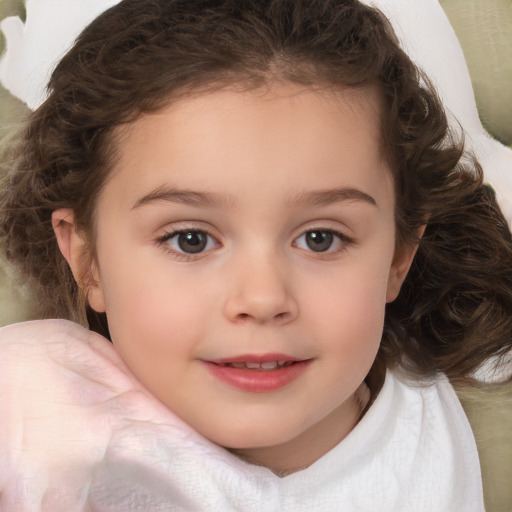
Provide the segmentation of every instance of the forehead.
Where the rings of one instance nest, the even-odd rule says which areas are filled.
[[[240,197],[239,188],[241,179],[248,186],[271,188],[282,186],[300,193],[302,188],[327,188],[342,185],[350,186],[354,179],[362,186],[377,192],[380,180],[389,181],[390,173],[381,150],[380,121],[380,103],[378,93],[371,88],[338,90],[316,89],[287,84],[278,84],[268,88],[245,91],[226,89],[177,100],[158,112],[142,116],[134,122],[119,129],[115,136],[119,156],[114,166],[110,182],[117,182],[117,190],[133,202],[141,191],[148,191],[166,183],[178,187],[211,191]]]

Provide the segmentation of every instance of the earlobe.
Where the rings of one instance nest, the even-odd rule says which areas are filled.
[[[88,252],[87,242],[84,234],[79,231],[76,226],[74,212],[70,209],[62,208],[53,212],[52,217],[52,224],[60,251],[69,265],[78,286],[85,291],[90,306],[97,312],[105,312],[106,309],[105,302],[96,266],[92,261]]]

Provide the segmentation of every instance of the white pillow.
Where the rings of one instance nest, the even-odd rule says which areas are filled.
[[[71,47],[75,39],[85,27],[89,23],[107,9],[117,4],[121,0],[26,0],[26,21],[25,25],[18,16],[6,18],[0,23],[0,27],[6,38],[7,50],[0,61],[0,80],[4,87],[34,110],[46,99],[46,86],[53,70],[58,62]]]
[[[459,122],[465,133],[466,147],[474,152],[483,167],[486,181],[495,189],[499,203],[512,229],[512,150],[491,137],[484,129],[479,118],[470,77],[462,49],[455,33],[445,13],[437,0],[361,0],[365,3],[378,8],[388,17],[404,49],[415,63],[425,71],[437,89],[449,116],[450,124],[456,131],[460,131],[458,126]]]
[[[377,7],[389,18],[404,48],[416,64],[424,69],[436,86],[449,114],[452,126],[458,131],[458,121],[464,129],[467,147],[473,151],[483,166],[486,179],[494,188],[501,206],[510,226],[512,226],[512,151],[488,135],[480,123],[469,74],[460,44],[438,0],[362,0],[368,4]],[[52,70],[84,27],[103,11],[117,4],[121,0],[26,0],[27,21],[24,25],[18,17],[6,18],[0,26],[7,39],[7,51],[0,62],[0,80],[9,91],[23,101],[32,109],[38,108],[46,96],[45,87]]]

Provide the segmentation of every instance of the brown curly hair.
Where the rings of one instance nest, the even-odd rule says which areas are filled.
[[[49,97],[31,117],[19,143],[0,200],[0,234],[7,259],[17,264],[33,285],[47,316],[70,318],[85,323],[87,311],[90,327],[108,335],[107,326],[85,306],[83,287],[78,286],[58,248],[51,224],[51,212],[62,207],[74,209],[77,225],[86,232],[94,255],[94,204],[116,158],[115,127],[163,107],[175,99],[236,84],[249,88],[261,87],[276,80],[335,89],[377,86],[382,98],[381,127],[383,147],[393,173],[396,193],[397,248],[418,243],[417,230],[429,220],[414,262],[397,301],[388,305],[382,342],[374,370],[399,364],[424,377],[442,370],[452,379],[464,379],[491,355],[502,355],[512,347],[512,240],[491,190],[482,185],[482,171],[450,134],[441,104],[429,82],[400,48],[388,21],[381,13],[353,0],[124,0],[90,23],[55,70],[48,85]]]

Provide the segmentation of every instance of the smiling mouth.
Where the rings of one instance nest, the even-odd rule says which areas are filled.
[[[230,386],[246,392],[259,393],[273,392],[286,387],[301,376],[306,371],[314,359],[298,359],[282,354],[269,354],[265,355],[249,355],[217,360],[202,360],[202,363],[216,379]]]
[[[236,362],[214,363],[222,367],[227,367],[243,369],[254,370],[259,370],[270,371],[279,369],[294,365],[297,361],[293,361],[289,360],[287,361],[283,361],[261,362],[262,363],[254,362]]]

